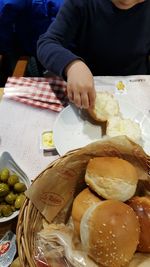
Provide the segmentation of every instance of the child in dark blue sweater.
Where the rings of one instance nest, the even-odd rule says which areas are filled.
[[[40,36],[37,52],[38,58],[45,68],[60,76],[64,77],[67,81],[67,91],[69,99],[79,107],[88,108],[94,104],[95,96],[95,92],[93,79],[93,75],[123,75],[148,74],[148,56],[150,53],[150,0],[111,0],[66,0],[59,12],[55,20],[48,29],[46,33]]]

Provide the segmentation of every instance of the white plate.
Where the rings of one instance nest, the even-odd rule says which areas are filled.
[[[4,169],[2,168],[7,168],[11,171],[9,172],[15,173],[19,176],[19,180],[25,184],[27,188],[30,186],[30,182],[28,177],[26,175],[22,170],[16,163],[8,152],[3,152],[1,156],[0,157],[0,170]],[[4,217],[0,218],[0,223],[8,221],[14,218],[19,215],[19,210],[18,210],[14,212],[13,213],[13,214],[7,217]]]
[[[82,114],[81,110],[77,108],[73,105],[69,105],[59,114],[56,120],[54,125],[53,132],[54,143],[57,150],[60,155],[64,155],[68,151],[82,147],[90,143],[102,139],[102,130],[100,125],[96,125],[90,121],[86,115]],[[146,153],[150,155],[150,119],[139,110],[130,104],[124,101],[120,100],[119,101],[120,110],[124,118],[128,118],[139,123],[142,131],[142,138],[144,141],[143,147]]]

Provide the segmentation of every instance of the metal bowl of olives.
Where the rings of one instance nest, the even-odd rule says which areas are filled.
[[[8,152],[3,152],[3,153],[0,158],[0,223],[8,221],[14,218],[18,215],[20,209],[25,199],[25,197],[24,193],[29,186],[30,186],[30,182],[27,176],[22,170],[16,163]]]

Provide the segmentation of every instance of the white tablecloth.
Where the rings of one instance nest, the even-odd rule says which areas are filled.
[[[141,111],[150,118],[150,75],[133,75],[135,76],[131,76],[121,77],[122,76],[114,77],[95,77],[95,85],[99,88],[97,89],[103,90],[103,89],[111,92],[115,94],[116,98],[125,100],[126,101],[130,104],[134,106]],[[121,82],[124,87],[124,90],[117,90],[118,84]]]
[[[40,135],[42,131],[52,129],[55,120],[58,114],[54,112],[49,110],[45,110],[32,107],[7,99],[3,99],[0,104],[0,153],[7,151],[10,153],[19,166],[20,166],[30,179],[34,179],[48,164],[58,157],[58,155],[47,154],[43,154],[43,152],[40,148]],[[95,84],[100,90],[102,89],[111,91],[116,94],[116,97],[123,97],[127,101],[141,110],[149,117],[150,103],[150,76],[129,76],[127,77],[95,77]],[[116,85],[121,81],[125,86],[124,90],[117,90]]]
[[[51,161],[58,157],[58,155],[52,156],[50,152],[44,155],[42,150],[40,150],[40,135],[42,131],[51,129],[54,121],[58,113],[48,110],[40,109],[29,106],[7,99],[3,99],[0,104],[0,153],[8,151],[16,162],[22,169],[27,175],[30,179],[34,179]]]

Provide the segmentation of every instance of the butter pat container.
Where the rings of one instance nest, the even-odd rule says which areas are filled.
[[[40,148],[43,150],[47,151],[51,151],[55,150],[55,147],[53,139],[53,131],[51,130],[46,130],[41,133],[40,142]]]

